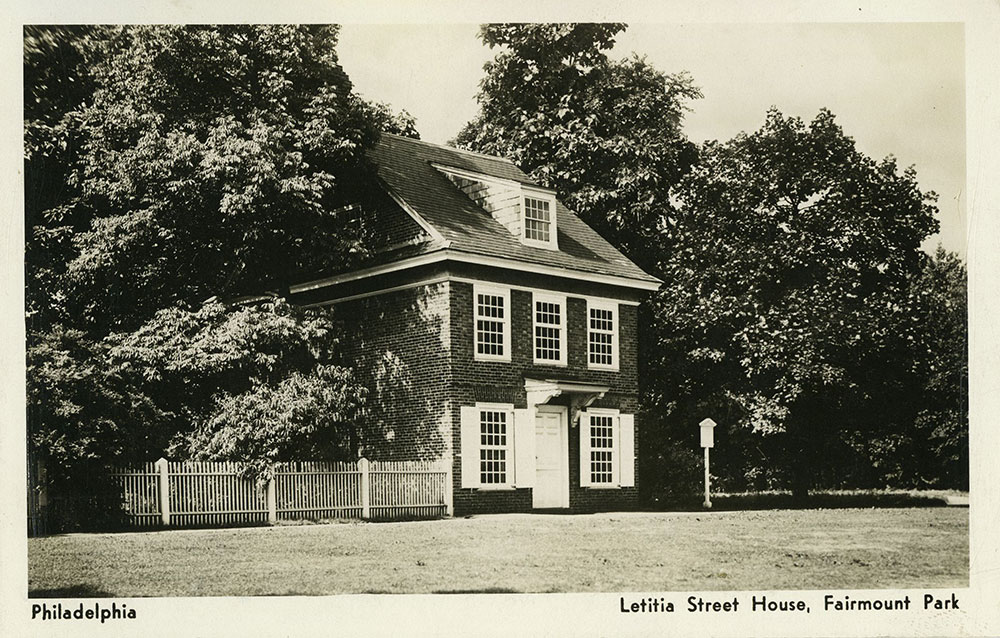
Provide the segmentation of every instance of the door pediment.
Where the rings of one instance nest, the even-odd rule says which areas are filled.
[[[597,400],[601,398],[610,390],[611,386],[553,379],[537,379],[525,378],[525,388],[529,406],[546,404],[554,398],[565,395],[572,395],[573,407],[579,409],[587,407]]]

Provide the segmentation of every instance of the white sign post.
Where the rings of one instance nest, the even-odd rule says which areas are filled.
[[[709,449],[714,446],[714,429],[717,425],[711,418],[707,418],[700,422],[701,445],[704,449],[704,471],[705,499],[703,505],[706,508],[711,508],[710,493],[709,454]]]

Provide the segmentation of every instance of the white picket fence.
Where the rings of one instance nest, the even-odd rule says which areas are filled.
[[[298,462],[275,465],[271,480],[262,486],[239,476],[239,466],[233,463],[215,462],[171,462],[162,459],[140,466],[116,469],[112,475],[119,485],[126,525],[144,528],[160,526],[217,526],[233,524],[275,523],[279,520],[339,518],[344,519],[388,520],[442,517],[451,514],[451,471],[441,462],[404,461],[400,462],[370,462],[364,458],[354,462]]]

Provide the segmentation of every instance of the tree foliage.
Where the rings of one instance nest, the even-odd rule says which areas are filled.
[[[808,123],[772,109],[760,130],[698,147],[686,140],[682,126],[687,104],[700,95],[688,74],[665,74],[637,57],[616,61],[607,57],[622,24],[494,24],[482,26],[480,38],[500,51],[484,70],[477,115],[455,140],[466,148],[508,157],[539,182],[556,189],[564,202],[639,265],[666,283],[641,311],[641,370],[644,422],[641,462],[647,496],[677,493],[698,484],[697,423],[707,415],[718,421],[716,454],[719,485],[735,489],[794,486],[799,493],[813,485],[924,485],[945,480],[961,465],[965,426],[961,382],[964,356],[958,340],[964,329],[955,299],[962,286],[930,278],[920,243],[937,229],[933,193],[920,192],[913,169],[900,169],[892,157],[877,162],[860,152],[827,110]],[[932,402],[917,401],[938,377],[950,380]],[[933,364],[941,377],[927,374]]]
[[[98,27],[42,27],[26,26],[24,36],[24,156],[25,224],[26,231],[25,260],[27,285],[25,303],[29,320],[46,326],[68,319],[61,306],[67,300],[59,282],[74,254],[72,241],[74,234],[87,229],[90,220],[74,211],[68,204],[80,195],[79,181],[71,176],[80,159],[82,151],[82,107],[89,101],[95,87],[91,69],[97,62],[96,46],[104,31]]]
[[[684,135],[680,127],[687,102],[701,96],[687,74],[664,75],[638,56],[615,62],[606,53],[625,24],[484,24],[479,35],[488,46],[503,48],[487,66],[478,99],[481,113],[461,131],[456,141],[465,148],[508,157],[538,182],[555,189],[566,205],[639,264],[651,268],[666,211],[670,210],[669,189],[695,160],[696,148]]]
[[[257,464],[298,453],[342,458],[352,453],[351,424],[365,396],[337,355],[336,327],[329,313],[301,313],[279,301],[290,282],[351,264],[367,253],[365,151],[384,129],[417,137],[412,116],[359,99],[336,59],[336,26],[222,26],[31,27],[25,30],[26,247],[29,377],[29,437],[35,452],[59,458],[61,464],[142,460],[165,453],[237,459]],[[232,307],[208,301],[258,295],[274,290],[277,299]]]
[[[907,393],[899,401],[899,419],[878,436],[871,437],[866,451],[890,483],[917,487],[946,487],[969,489],[968,392],[967,271],[959,257],[938,247],[934,255],[926,257],[919,272],[911,278],[908,293],[908,311],[896,332],[906,340],[902,362],[906,364]]]
[[[916,285],[916,293],[926,295],[927,309],[923,316],[921,339],[917,343],[922,355],[920,359],[922,376],[920,411],[915,422],[920,433],[917,438],[921,445],[926,439],[931,442],[932,462],[921,467],[922,483],[969,490],[969,410],[967,269],[956,254],[947,252],[939,247],[933,259],[929,261]]]
[[[336,28],[326,27],[132,27],[115,30],[100,43],[101,57],[93,72],[96,85],[90,103],[81,108],[84,140],[81,158],[72,177],[80,182],[81,194],[68,204],[90,219],[89,229],[74,236],[76,255],[67,266],[66,281],[74,315],[92,321],[95,330],[130,329],[167,304],[286,287],[291,276],[339,266],[364,252],[362,221],[342,206],[355,200],[351,189],[366,147],[376,140],[377,129],[335,59]]]
[[[905,339],[897,330],[912,310],[907,301],[909,283],[922,266],[921,242],[937,228],[932,195],[920,192],[912,168],[900,171],[892,158],[877,162],[860,153],[826,110],[808,124],[772,109],[762,129],[727,142],[706,144],[696,165],[674,190],[680,205],[669,221],[674,249],[661,255],[660,271],[668,283],[652,303],[658,341],[654,368],[675,373],[654,376],[654,401],[664,405],[671,396],[681,420],[692,423],[690,409],[702,409],[707,402],[731,418],[729,425],[748,427],[756,433],[778,437],[765,459],[801,492],[819,480],[827,484],[841,480],[850,461],[850,434],[875,431],[884,415],[875,407],[887,398],[874,391],[904,391]]]
[[[36,336],[27,351],[26,372],[29,381],[27,389],[27,410],[30,450],[45,454],[50,475],[56,480],[84,474],[107,462],[122,461],[148,454],[159,454],[159,450],[148,447],[151,440],[147,433],[163,430],[162,414],[152,402],[132,384],[130,380],[105,364],[108,347],[104,342],[91,340],[82,331],[58,325]]]
[[[157,407],[161,420],[170,425],[162,430],[161,446],[176,456],[240,460],[259,473],[271,462],[309,458],[352,458],[358,449],[353,429],[364,401],[365,390],[354,381],[352,371],[338,361],[338,326],[327,311],[297,309],[278,298],[230,307],[216,301],[191,309],[173,307],[159,311],[154,318],[134,332],[109,337],[108,363],[122,376],[141,381],[141,389]]]

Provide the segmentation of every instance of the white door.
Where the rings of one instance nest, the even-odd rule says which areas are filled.
[[[535,484],[533,490],[533,508],[553,508],[568,507],[568,457],[565,410],[555,411],[544,411],[540,408],[537,412],[535,433],[536,441]]]

